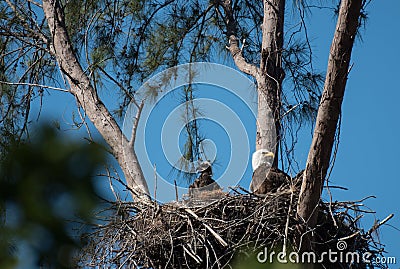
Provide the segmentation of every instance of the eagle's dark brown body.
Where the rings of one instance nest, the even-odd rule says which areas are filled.
[[[212,179],[212,172],[211,167],[206,170],[202,172],[201,173],[199,177],[189,186],[189,195],[193,195],[194,189],[200,189],[198,190],[202,192],[205,191],[212,191],[219,190],[221,189],[219,185]]]
[[[256,194],[265,194],[271,192],[275,192],[278,188],[286,183],[290,183],[290,176],[281,170],[277,168],[273,167],[270,168],[266,166],[260,166],[254,171],[252,181],[250,185],[250,190]]]

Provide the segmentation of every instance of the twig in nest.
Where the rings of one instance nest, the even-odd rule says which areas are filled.
[[[193,251],[189,251],[183,244],[182,247],[187,254],[189,254],[189,256],[193,258],[198,264],[201,264],[202,261],[201,257],[200,257],[194,253],[191,252]]]
[[[378,223],[377,223],[372,227],[371,228],[367,233],[367,235],[369,235],[373,233],[375,231],[381,226],[391,219],[394,215],[393,213],[392,213],[383,220]]]
[[[201,220],[191,209],[187,208],[184,210],[189,213],[191,215],[197,220],[201,222],[205,227],[218,241],[222,246],[227,247],[228,245],[222,237],[217,233],[206,223]]]

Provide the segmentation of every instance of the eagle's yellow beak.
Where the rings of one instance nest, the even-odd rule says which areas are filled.
[[[268,157],[272,157],[273,158],[274,157],[274,153],[270,152],[263,152],[263,155]]]

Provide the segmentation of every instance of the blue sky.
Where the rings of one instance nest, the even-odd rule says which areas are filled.
[[[372,1],[368,9],[369,15],[365,30],[361,30],[363,41],[357,41],[353,51],[352,61],[354,65],[349,76],[343,106],[342,128],[339,148],[334,169],[330,178],[331,184],[345,187],[350,190],[333,190],[333,200],[358,200],[370,195],[375,195],[377,199],[369,199],[363,203],[376,212],[375,217],[381,220],[393,212],[396,216],[388,223],[400,229],[400,213],[397,202],[399,182],[398,166],[400,162],[400,143],[399,139],[400,125],[398,103],[400,99],[400,89],[398,80],[400,56],[400,44],[398,16],[400,9],[400,2],[396,0]],[[330,46],[335,25],[335,19],[330,10],[315,10],[308,20],[309,37],[312,42],[315,69],[325,72]],[[50,92],[44,103],[41,120],[58,120],[62,122],[62,128],[66,128],[64,121],[71,122],[71,111],[75,110],[75,102],[71,96],[62,93]],[[221,165],[216,168],[216,178],[222,173],[229,157],[226,150],[230,143],[221,126],[214,122],[202,122],[212,133],[207,136],[214,141],[217,151],[217,159]],[[400,265],[400,231],[386,225],[380,230],[380,239],[386,246],[387,256],[396,256]],[[304,167],[311,139],[310,130],[302,131],[297,150],[297,157],[300,167]],[[240,106],[239,102],[233,101],[244,120],[250,143],[254,142],[255,126],[248,111]],[[218,100],[229,100],[226,92],[204,87],[197,96],[207,98],[211,96]],[[374,217],[366,215],[363,219],[363,225],[367,230],[374,224]],[[168,166],[160,165],[158,169],[161,173],[168,173]],[[244,178],[250,178],[252,170],[248,165]],[[106,102],[112,102],[113,97],[103,93]],[[74,136],[80,137],[83,132],[69,131]],[[162,163],[162,157],[153,157],[154,162]],[[154,124],[162,124],[162,119],[154,119]],[[157,148],[152,148],[152,154],[158,154]],[[152,170],[144,172],[152,175]],[[398,264],[389,268],[399,268]],[[250,144],[250,148],[254,150],[254,145]],[[107,184],[101,187],[107,188]]]

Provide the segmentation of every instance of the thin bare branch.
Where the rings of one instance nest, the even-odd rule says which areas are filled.
[[[65,89],[41,84],[30,83],[16,82],[12,82],[0,81],[0,84],[2,84],[16,86],[28,86],[33,87],[44,88],[58,91],[70,93],[70,90]]]

